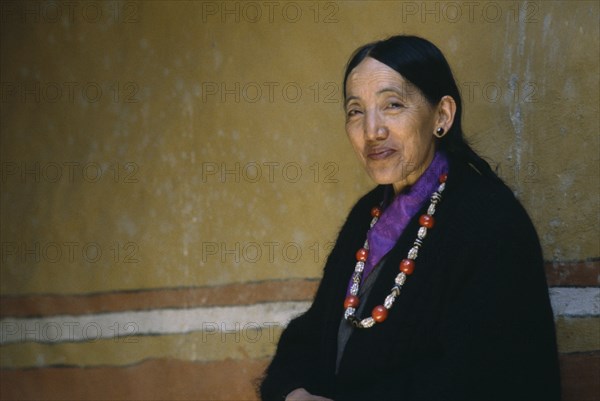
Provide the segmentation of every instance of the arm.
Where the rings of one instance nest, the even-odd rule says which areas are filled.
[[[283,400],[295,390],[301,388],[308,387],[316,380],[313,376],[314,369],[313,364],[317,363],[317,357],[315,353],[318,348],[318,334],[315,329],[319,324],[316,314],[310,311],[291,321],[280,337],[276,353],[266,372],[260,387],[261,399],[266,400]]]
[[[347,249],[357,249],[364,239],[355,235],[355,229],[364,234],[369,223],[368,212],[374,201],[368,197],[381,197],[373,191],[356,204],[339,233],[336,243],[327,260],[322,279],[311,307],[306,313],[291,321],[282,334],[274,357],[266,372],[260,388],[260,393],[263,400],[284,400],[287,395],[293,397],[302,393],[289,394],[296,390],[305,390],[310,394],[327,395],[324,388],[331,388],[334,379],[335,343],[339,321],[333,322],[327,319],[332,309],[336,310],[335,316],[341,317],[343,312],[343,298],[352,267],[352,253]],[[347,277],[339,271],[348,268]]]

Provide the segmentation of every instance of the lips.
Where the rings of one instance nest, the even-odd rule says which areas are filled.
[[[394,154],[397,150],[390,148],[373,148],[375,149],[370,149],[367,154],[367,158],[373,160],[382,160],[387,158]]]

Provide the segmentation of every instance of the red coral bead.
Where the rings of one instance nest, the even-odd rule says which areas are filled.
[[[345,299],[344,304],[344,308],[346,309],[350,307],[355,308],[359,306],[360,304],[360,300],[357,296],[353,295],[350,295]]]
[[[434,225],[434,220],[433,216],[427,214],[423,214],[422,216],[421,214],[419,221],[420,225],[429,229],[433,227]]]
[[[411,275],[413,273],[415,265],[414,260],[410,259],[403,259],[400,264],[400,271],[401,271],[407,275]]]
[[[356,259],[359,261],[365,262],[367,260],[368,254],[368,250],[364,248],[361,248],[357,251],[356,255]]]
[[[441,183],[445,183],[447,179],[448,175],[445,173],[443,174],[439,177],[439,182]]]
[[[381,213],[381,209],[377,207],[373,207],[371,210],[371,216],[373,217],[377,217],[379,218]]]
[[[380,323],[387,319],[388,314],[388,310],[382,305],[377,305],[373,310],[371,315],[374,320],[378,323]]]

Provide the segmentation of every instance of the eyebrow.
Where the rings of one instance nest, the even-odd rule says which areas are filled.
[[[346,98],[345,105],[346,105],[352,100],[357,100],[360,98],[357,96],[350,96]]]
[[[393,87],[385,87],[376,92],[377,95],[380,95],[386,92],[392,92],[397,94],[401,96],[405,96],[409,94],[405,91],[404,90]],[[352,100],[357,100],[361,99],[357,96],[350,96],[346,98],[345,106],[346,105]]]

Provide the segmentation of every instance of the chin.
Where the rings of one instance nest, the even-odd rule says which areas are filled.
[[[376,184],[381,185],[385,185],[392,184],[401,180],[401,178],[394,177],[390,174],[388,174],[380,172],[379,173],[375,172],[369,172],[368,174],[369,176]]]

